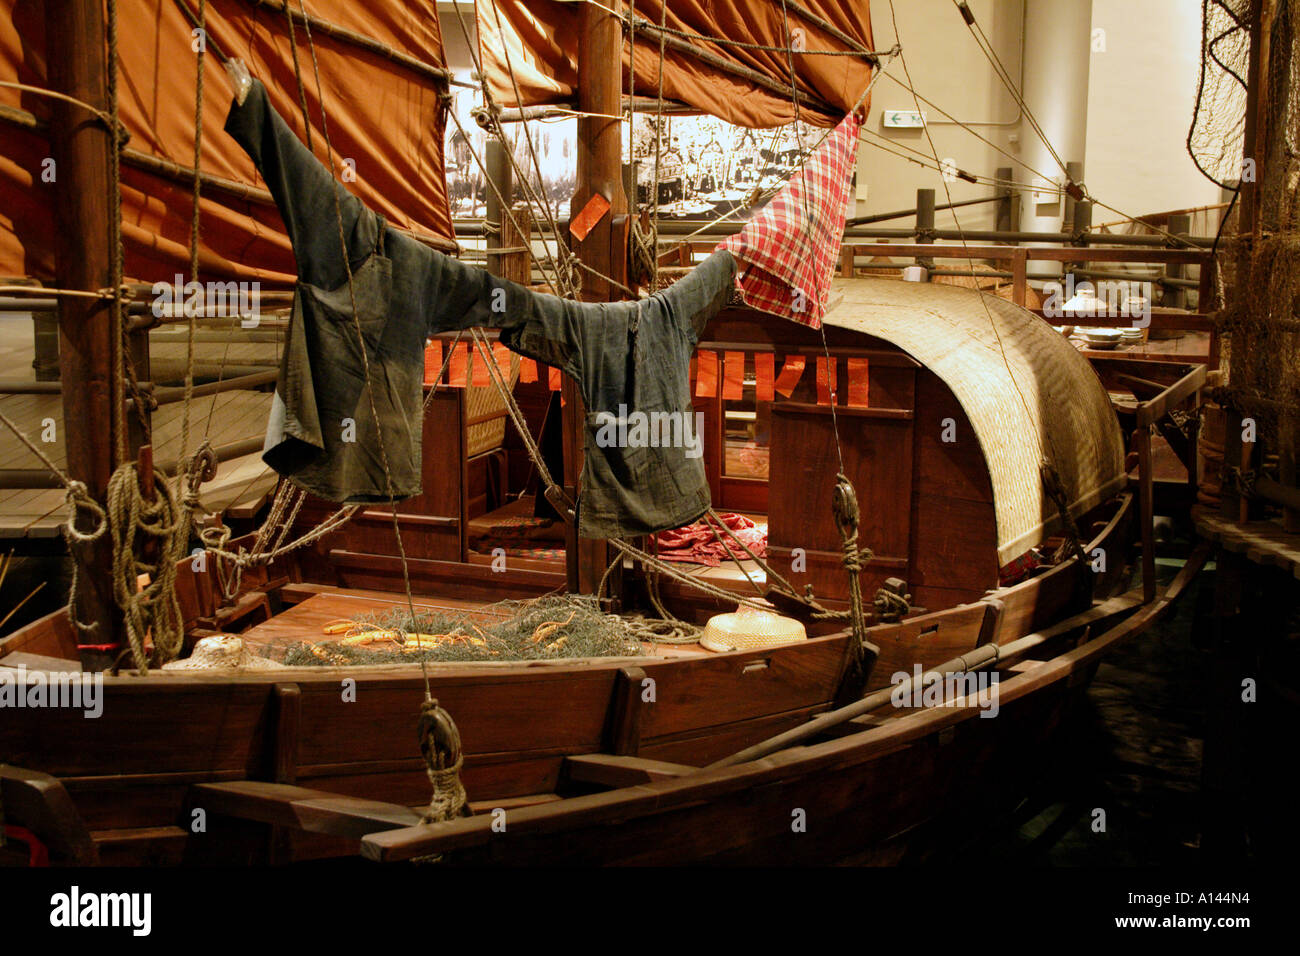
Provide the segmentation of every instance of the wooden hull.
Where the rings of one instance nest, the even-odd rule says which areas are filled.
[[[342,668],[300,668],[216,676],[202,672],[104,678],[102,717],[87,720],[78,709],[13,710],[0,723],[0,749],[10,764],[52,775],[64,786],[103,863],[197,862],[218,847],[221,858],[294,860],[358,852],[357,836],[279,831],[272,850],[261,826],[219,817],[201,838],[189,832],[197,785],[265,781],[410,807],[426,803],[430,789],[414,732],[425,685],[417,665]],[[943,810],[959,787],[989,793],[1049,742],[1068,705],[1069,681],[1029,686],[992,722],[949,709],[893,720],[886,739],[860,735],[797,749],[737,768],[703,775],[678,797],[673,780],[646,805],[641,787],[619,790],[631,801],[598,818],[569,817],[553,835],[544,821],[535,835],[463,848],[468,860],[647,862],[827,859],[863,852]],[[574,773],[583,755],[611,755],[699,768],[833,708],[849,644],[844,632],[781,648],[680,659],[645,657],[517,664],[447,664],[430,666],[431,692],[457,720],[465,749],[464,782],[477,813],[506,808],[512,829],[593,786],[590,773]],[[871,684],[887,687],[893,673],[937,664],[982,645],[1007,643],[1087,608],[1090,582],[1109,594],[1126,562],[1112,560],[1110,572],[1095,576],[1071,562],[979,602],[875,628],[871,638],[882,650]],[[69,627],[57,619],[19,632],[0,644],[0,666],[67,652]],[[1132,501],[1125,495],[1091,546],[1126,555],[1132,532]],[[690,830],[715,836],[687,844],[665,836],[689,821]],[[809,813],[809,832],[790,835],[791,813],[802,806]],[[1076,631],[1046,650],[1070,650]],[[645,680],[653,681],[654,701],[644,700]],[[604,786],[627,779],[620,769]]]

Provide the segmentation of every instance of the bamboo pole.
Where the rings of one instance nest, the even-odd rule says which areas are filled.
[[[250,0],[253,4],[276,11],[282,17],[287,5],[289,14],[297,23],[308,25],[313,33],[327,35],[344,43],[378,55],[433,80],[441,87],[445,87],[451,76],[450,71],[443,67],[436,66],[394,49],[386,44],[311,14],[307,14],[282,0]]]

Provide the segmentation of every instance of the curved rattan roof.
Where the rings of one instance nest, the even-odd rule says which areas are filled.
[[[836,280],[826,324],[870,334],[899,347],[936,374],[951,389],[976,431],[992,480],[1000,564],[1012,560],[1059,528],[1057,509],[1043,489],[1040,468],[1045,460],[1054,465],[1076,518],[1125,486],[1123,439],[1106,391],[1085,358],[1044,320],[1004,299],[954,286],[869,278]]]

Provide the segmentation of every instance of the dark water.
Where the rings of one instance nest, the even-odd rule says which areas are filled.
[[[1295,692],[1296,630],[1288,612],[1295,597],[1295,581],[1262,572],[1245,615],[1217,630],[1213,619],[1216,567],[1211,562],[1168,617],[1114,652],[1100,665],[1083,707],[1075,711],[1062,743],[1025,800],[1013,812],[990,815],[957,833],[947,832],[917,861],[929,864],[982,862],[1018,866],[1184,867],[1290,859],[1300,841],[1289,787],[1300,698]],[[1244,676],[1258,679],[1258,702],[1243,703],[1240,684]],[[1162,586],[1174,577],[1183,562],[1162,561],[1158,570]]]

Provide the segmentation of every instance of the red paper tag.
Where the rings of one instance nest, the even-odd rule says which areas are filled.
[[[502,377],[506,383],[510,383],[511,368],[514,354],[506,345],[499,343],[495,343],[492,349],[495,360]]]
[[[816,358],[816,379],[818,404],[827,405],[835,404],[837,364],[835,359],[831,359],[829,363],[823,355]]]
[[[452,355],[449,366],[448,384],[452,387],[461,388],[465,387],[466,383],[468,352],[468,344],[463,342],[455,346]]]
[[[534,360],[526,358],[521,358],[520,363],[520,383],[535,383],[538,379],[538,373],[537,364]]]
[[[761,402],[770,402],[774,400],[774,382],[775,354],[768,352],[761,352],[754,354],[756,383],[756,401]]]
[[[745,353],[738,351],[729,351],[724,353],[724,380],[723,399],[730,401],[738,401],[742,399],[745,361]]]
[[[490,374],[482,355],[477,347],[470,353],[471,384],[476,387],[485,387],[491,384]]]
[[[855,358],[851,357],[847,360],[848,388],[847,404],[852,407],[869,408],[869,360],[865,358]]]
[[[443,355],[442,343],[438,340],[430,340],[427,345],[425,353],[424,380],[424,385],[435,385],[438,374],[442,367]]]
[[[789,398],[797,386],[806,366],[806,358],[802,356],[790,356],[785,359],[782,371],[775,383],[775,391],[781,394],[784,398]]]
[[[593,193],[579,214],[570,221],[570,232],[579,242],[583,241],[595,226],[611,208],[610,201],[600,193]]]
[[[718,358],[717,353],[702,350],[697,352],[698,367],[695,395],[698,397],[711,398],[717,395]]]
[[[552,367],[548,367],[548,378],[549,390],[553,391],[557,391],[561,390],[562,384],[562,373],[558,368]]]

